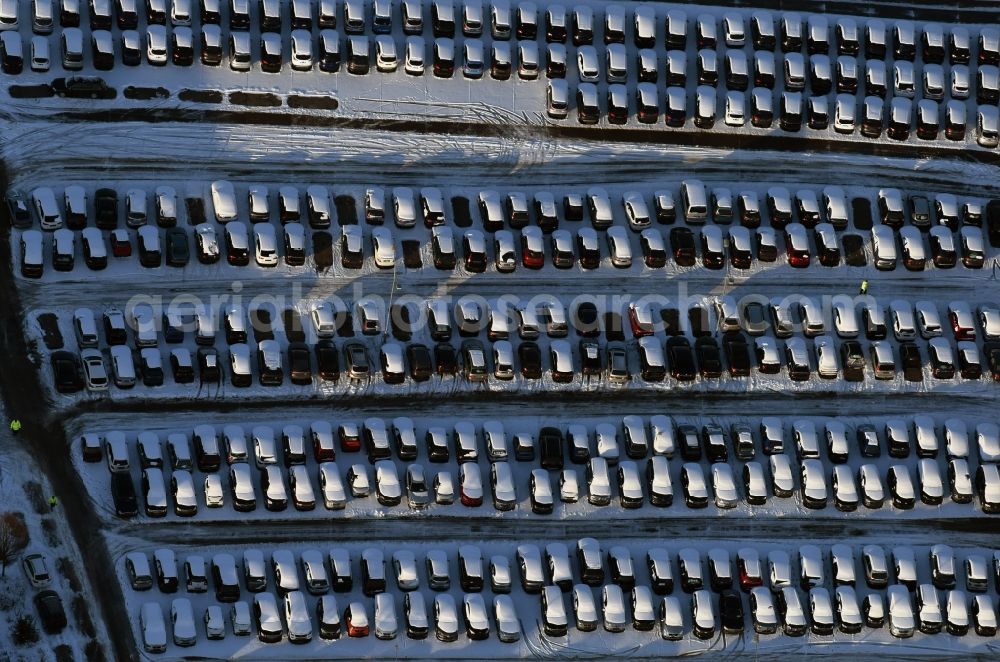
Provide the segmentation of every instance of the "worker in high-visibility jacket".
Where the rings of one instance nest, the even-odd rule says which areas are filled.
[[[861,282],[859,294],[860,293],[862,295],[866,295],[868,291],[869,286],[869,282],[866,278]]]
[[[10,429],[12,433],[16,434],[20,431],[22,426],[20,421],[17,419],[13,419],[10,423]]]

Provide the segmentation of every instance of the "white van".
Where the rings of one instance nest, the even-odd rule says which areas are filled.
[[[140,628],[142,633],[143,647],[147,653],[161,653],[166,651],[166,628],[163,613],[159,603],[150,602],[143,604],[140,613]]]
[[[52,189],[48,187],[38,187],[32,193],[32,199],[35,209],[42,230],[54,230],[62,228],[63,224],[63,219],[57,203],[55,195]]]
[[[124,389],[132,388],[136,382],[136,374],[131,351],[126,345],[115,345],[110,348],[112,370],[115,383],[117,387]]]

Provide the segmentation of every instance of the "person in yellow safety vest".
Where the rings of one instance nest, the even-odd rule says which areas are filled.
[[[864,279],[861,283],[860,288],[860,294],[862,295],[866,295],[868,291],[869,283],[868,279]]]
[[[58,504],[58,500],[56,496],[52,495],[49,499],[50,510],[54,510],[55,508]]]
[[[13,419],[10,423],[10,429],[14,434],[18,433],[21,429],[21,422],[17,419]]]

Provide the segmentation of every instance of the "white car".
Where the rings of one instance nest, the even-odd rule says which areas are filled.
[[[727,126],[739,127],[744,125],[746,115],[745,111],[746,107],[744,94],[737,91],[731,91],[726,94],[725,111],[725,122]]]
[[[31,38],[31,58],[30,67],[32,71],[41,72],[49,71],[50,65],[50,51],[48,37],[37,35]]]
[[[391,36],[385,35],[378,35],[375,40],[376,64],[378,71],[383,72],[391,72],[395,71],[398,65],[398,61],[395,42]]]
[[[207,639],[216,640],[224,639],[226,633],[224,617],[221,607],[217,605],[211,605],[206,610],[204,616],[204,621]]]
[[[185,647],[194,645],[197,640],[197,633],[195,625],[192,607],[190,600],[186,598],[176,598],[172,601],[171,608],[170,618],[173,628],[173,641],[175,645]]]
[[[146,46],[147,59],[150,64],[158,66],[165,66],[168,60],[167,49],[167,37],[166,28],[161,25],[150,25],[147,29]]]
[[[598,82],[600,76],[599,61],[596,49],[590,44],[580,46],[577,50],[579,78],[581,82]]]
[[[80,354],[84,371],[87,389],[93,391],[103,391],[109,388],[110,381],[101,351],[93,349],[85,349]]]
[[[712,481],[715,494],[715,502],[717,507],[727,509],[736,507],[738,502],[738,495],[733,474],[730,465],[723,463],[715,463],[711,465],[712,467]]]
[[[255,223],[253,227],[254,236],[255,258],[258,265],[264,267],[272,267],[278,265],[277,243],[274,225],[265,222],[263,223]]]
[[[347,497],[344,485],[339,473],[337,464],[329,462],[320,463],[319,470],[319,481],[320,489],[323,495],[324,506],[328,509],[342,509],[346,507]]]
[[[425,66],[424,62],[426,49],[424,39],[418,36],[410,36],[406,38],[404,71],[408,74],[418,76],[423,75]]]
[[[222,507],[224,503],[224,493],[220,475],[216,473],[205,475],[204,486],[204,493],[206,506],[210,508]]]
[[[371,239],[373,248],[375,264],[378,268],[390,269],[394,267],[396,262],[396,250],[391,231],[384,227],[374,227],[371,232]]]
[[[291,66],[293,70],[300,71],[307,71],[311,70],[313,65],[312,46],[312,37],[309,31],[302,29],[297,29],[291,31]]]
[[[42,554],[34,553],[25,556],[22,561],[22,566],[31,585],[35,588],[41,588],[50,584],[51,580],[51,576],[46,558]]]

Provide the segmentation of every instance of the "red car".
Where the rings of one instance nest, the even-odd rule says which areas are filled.
[[[357,452],[361,450],[361,443],[360,432],[356,424],[352,423],[344,423],[339,426],[338,433],[342,452]]]
[[[974,341],[976,338],[976,332],[973,319],[971,312],[965,306],[957,307],[954,305],[949,307],[949,318],[956,340],[965,340]]]
[[[116,229],[111,232],[111,241],[112,253],[114,257],[130,257],[132,254],[132,247],[128,231],[123,229]]]
[[[332,432],[327,426],[322,429],[316,429],[315,425],[311,433],[314,457],[317,462],[331,461],[335,460],[336,454],[335,448],[333,444],[333,437]]]
[[[654,330],[653,325],[653,313],[650,305],[639,305],[632,303],[629,307],[629,318],[633,335],[636,339],[653,334]]]
[[[478,507],[482,505],[483,501],[483,492],[481,475],[478,470],[478,466],[473,463],[463,463],[460,468],[460,500],[463,506],[470,507]]]
[[[523,264],[526,268],[535,269],[539,269],[543,267],[545,262],[544,247],[541,230],[536,227],[527,227],[522,229],[521,243]]]
[[[800,268],[805,268],[809,266],[810,262],[809,243],[803,226],[796,223],[790,223],[785,229],[786,250],[788,257],[789,264],[793,267]]]
[[[353,602],[345,609],[344,620],[347,626],[348,636],[356,638],[367,637],[369,634],[369,625],[367,615],[363,605],[359,602]]]

